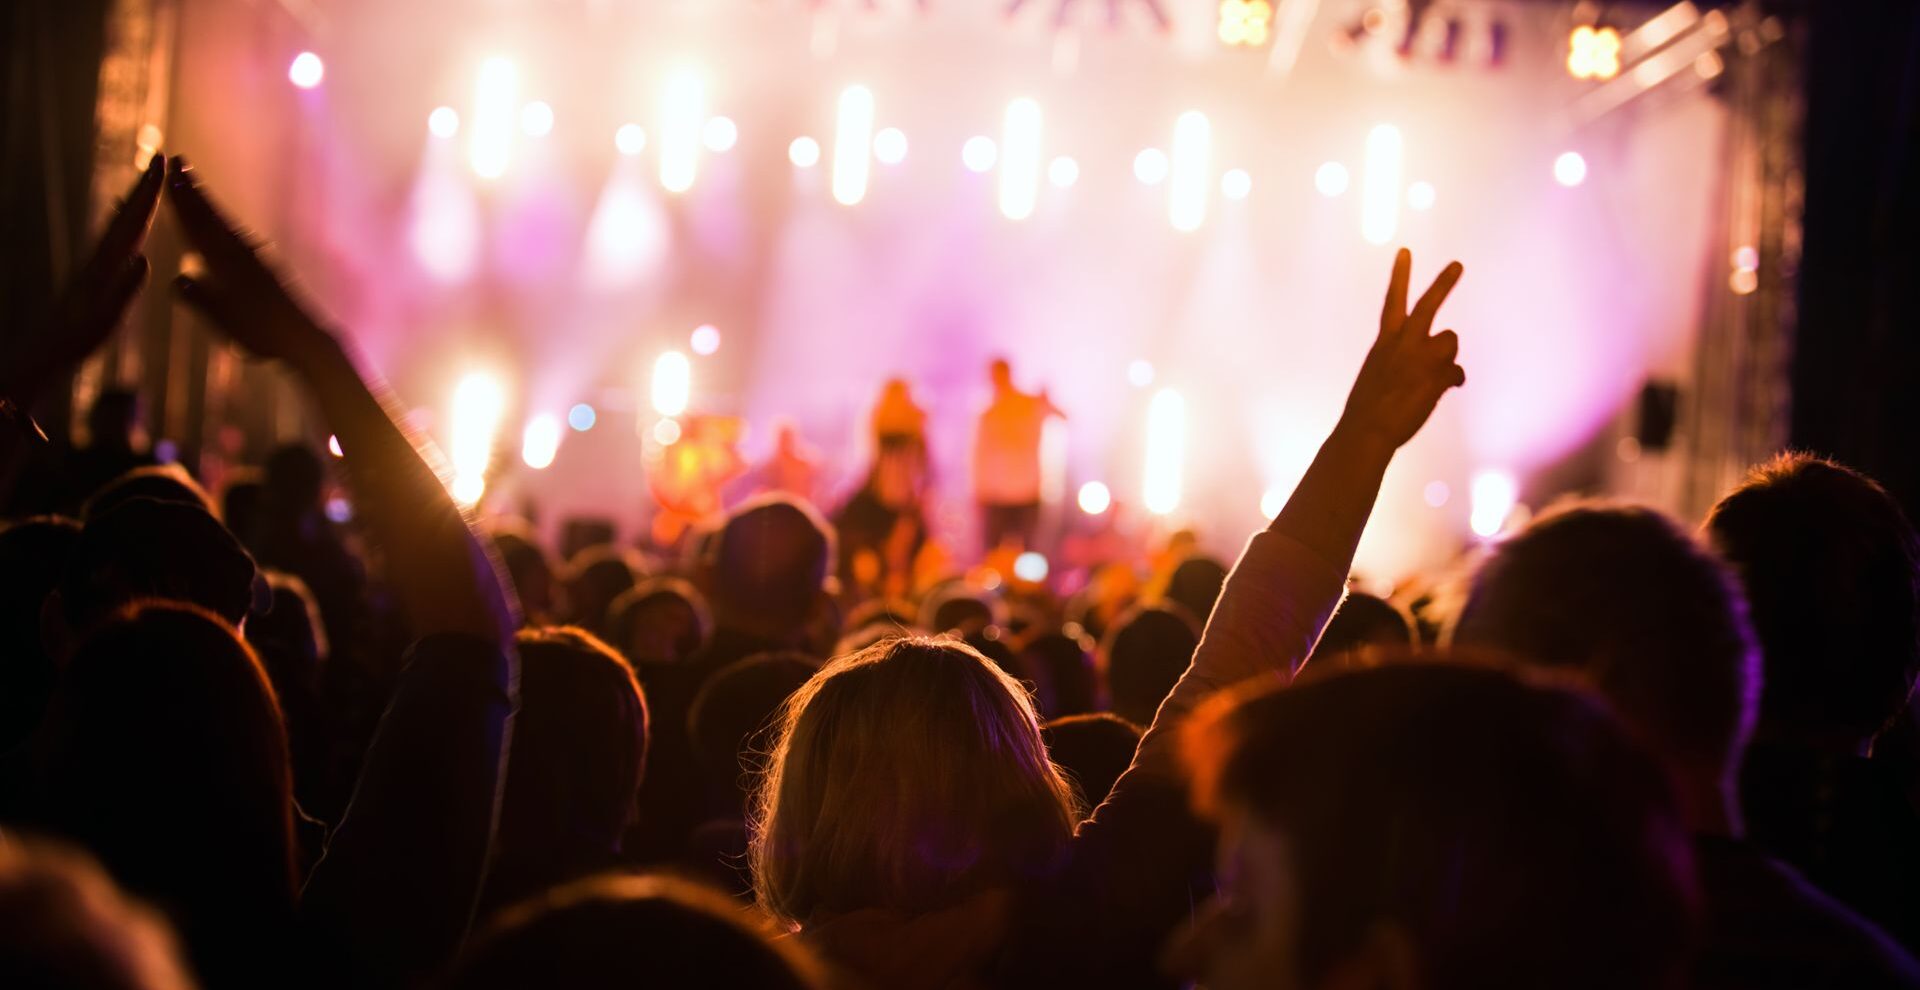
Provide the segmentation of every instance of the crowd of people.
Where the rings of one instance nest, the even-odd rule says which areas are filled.
[[[215,206],[190,165],[156,155],[53,310],[0,369],[6,504],[22,508],[0,534],[0,985],[125,990],[272,986],[481,988],[683,986],[954,988],[983,986],[1404,988],[1920,987],[1920,738],[1908,716],[1920,651],[1920,541],[1893,497],[1858,471],[1798,453],[1759,466],[1697,525],[1636,505],[1567,501],[1472,555],[1453,584],[1385,598],[1349,590],[1349,567],[1391,459],[1465,375],[1437,313],[1463,271],[1453,262],[1415,297],[1408,252],[1395,257],[1377,333],[1337,421],[1286,504],[1229,569],[1180,545],[1148,565],[1120,559],[1064,600],[1042,582],[903,579],[926,534],[900,520],[924,457],[922,417],[901,383],[877,407],[872,477],[833,517],[788,495],[756,496],[693,528],[672,557],[596,543],[559,561],[523,522],[472,518],[443,488],[433,447],[404,428],[376,374]],[[163,200],[203,264],[173,289],[235,346],[285,366],[337,443],[357,514],[350,532],[323,512],[330,460],[290,446],[214,493],[126,441],[130,398],[106,392],[86,448],[47,445],[27,411],[111,333],[148,276],[141,245]],[[997,455],[1032,445],[1053,404],[1017,390],[1001,365],[975,466],[991,545],[1030,540],[1038,467]]]

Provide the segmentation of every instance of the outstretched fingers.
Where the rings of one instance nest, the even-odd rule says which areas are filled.
[[[1450,263],[1437,277],[1420,299],[1407,319],[1404,328],[1426,335],[1441,305],[1459,280],[1464,270],[1462,264],[1457,261]]]
[[[1410,279],[1411,255],[1408,249],[1402,248],[1397,251],[1381,315],[1380,332],[1383,337],[1396,332],[1405,321],[1407,314],[1406,303]]]

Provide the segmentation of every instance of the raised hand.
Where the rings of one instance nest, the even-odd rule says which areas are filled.
[[[188,240],[201,255],[205,266],[202,276],[178,276],[174,284],[181,297],[239,345],[258,356],[285,360],[297,364],[310,359],[316,347],[325,344],[329,337],[308,309],[299,302],[280,275],[260,257],[256,248],[208,197],[191,166],[182,158],[174,158],[169,200]]]
[[[1437,311],[1462,274],[1461,263],[1453,262],[1444,268],[1409,313],[1407,306],[1411,264],[1410,251],[1401,248],[1396,257],[1381,316],[1379,333],[1357,376],[1342,417],[1342,425],[1395,448],[1407,442],[1426,422],[1444,392],[1465,382],[1464,370],[1455,362],[1459,343],[1454,331],[1430,332]]]

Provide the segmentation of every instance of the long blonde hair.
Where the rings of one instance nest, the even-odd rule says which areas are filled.
[[[864,908],[883,908],[914,915],[953,904],[989,887],[1014,885],[1046,875],[1060,863],[1078,816],[1071,787],[1048,757],[1031,700],[1023,686],[975,650],[954,639],[916,637],[887,640],[830,661],[787,701],[774,728],[776,741],[755,797],[750,850],[756,892],[762,909],[793,926]]]

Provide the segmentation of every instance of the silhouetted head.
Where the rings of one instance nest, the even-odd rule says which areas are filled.
[[[131,450],[140,410],[140,401],[136,391],[120,388],[106,388],[99,392],[87,415],[90,442],[93,447],[116,450]]]
[[[1728,568],[1666,516],[1646,507],[1574,502],[1542,514],[1519,533],[1497,545],[1472,575],[1466,600],[1450,631],[1452,644],[1502,651],[1529,663],[1577,672],[1600,692],[1684,784],[1683,797],[1693,803],[1711,786],[1728,794],[1750,733],[1760,687],[1759,657],[1741,594]]]
[[[599,634],[606,632],[609,607],[619,596],[636,586],[641,574],[631,554],[613,544],[600,544],[579,550],[568,563],[567,595],[569,612],[575,623]]]
[[[1094,712],[1100,708],[1098,675],[1093,656],[1081,638],[1060,631],[1039,634],[1029,640],[1023,652],[1024,667],[1043,685],[1042,695],[1048,699],[1047,715],[1055,718]]]
[[[325,468],[320,456],[314,449],[303,443],[281,445],[269,454],[263,469],[268,501],[277,513],[294,514],[318,510],[321,506],[325,480]]]
[[[704,596],[690,583],[676,577],[657,577],[644,580],[614,600],[608,610],[608,633],[613,643],[635,665],[657,663],[684,663],[700,653],[710,638],[713,628],[713,620]]]
[[[1111,713],[1090,713],[1057,718],[1045,724],[1043,734],[1053,761],[1069,774],[1083,807],[1094,808],[1104,801],[1114,784],[1131,764],[1142,735],[1141,727]]]
[[[763,756],[772,748],[770,733],[781,707],[820,669],[820,661],[804,653],[787,651],[754,655],[727,666],[709,676],[693,699],[686,718],[694,759],[712,782],[746,785],[743,774],[763,770]]]
[[[606,875],[557,888],[499,914],[455,964],[443,990],[522,990],[543,985],[578,990],[629,990],[641,987],[752,987],[770,990],[809,990],[823,985],[814,964],[793,939],[774,939],[760,931],[739,906],[716,892],[668,877]]]
[[[269,569],[262,572],[271,596],[269,608],[250,617],[245,629],[245,639],[258,652],[277,691],[283,694],[296,688],[309,692],[317,690],[319,670],[330,652],[317,602],[307,584],[294,574]]]
[[[556,616],[557,608],[553,562],[539,543],[530,526],[517,520],[495,520],[488,524],[488,535],[513,586],[527,624],[540,624],[552,621]]]
[[[1396,605],[1375,595],[1355,591],[1348,594],[1329,621],[1311,655],[1309,662],[1342,666],[1352,666],[1363,662],[1362,655],[1371,648],[1403,652],[1417,645],[1417,634],[1411,617]]]
[[[1286,689],[1250,685],[1213,701],[1187,730],[1198,805],[1222,824],[1218,898],[1175,946],[1178,967],[1217,990],[1358,986],[1458,990],[1683,986],[1698,898],[1692,887],[1688,837],[1660,770],[1594,701],[1580,693],[1529,685],[1503,672],[1441,663],[1412,663],[1310,679]]]
[[[957,583],[930,594],[922,601],[919,626],[937,634],[952,634],[963,637],[977,635],[987,628],[1002,624],[1004,608],[997,599]]]
[[[88,519],[67,560],[56,589],[59,624],[48,647],[58,653],[70,647],[72,640],[124,605],[136,599],[161,598],[190,603],[213,613],[229,624],[240,625],[255,602],[255,562],[225,528],[202,508],[136,496]],[[43,634],[50,632],[43,621]]]
[[[812,925],[858,909],[881,908],[912,916],[956,904],[991,888],[1027,884],[1057,869],[1077,818],[1071,786],[1048,759],[1029,697],[1017,682],[975,651],[950,639],[897,639],[831,661],[791,698],[782,712],[769,765],[757,789],[750,851],[759,903],[779,920]]]
[[[0,980],[13,987],[67,990],[191,990],[194,986],[164,919],[119,891],[97,863],[80,851],[15,836],[0,845]]]
[[[1136,608],[1116,622],[1100,648],[1113,713],[1138,725],[1150,725],[1160,705],[1188,667],[1199,641],[1199,629],[1190,615],[1177,606],[1163,605]]]
[[[0,752],[9,751],[27,736],[39,722],[53,688],[58,666],[42,641],[41,606],[56,585],[80,533],[80,525],[70,519],[48,516],[23,520],[0,530]]]
[[[775,494],[750,501],[730,515],[712,549],[709,573],[709,595],[718,623],[796,642],[805,637],[807,623],[819,606],[834,554],[832,528],[803,502]]]
[[[162,464],[134,468],[101,487],[82,505],[81,516],[84,521],[104,513],[134,498],[145,498],[195,507],[212,516],[218,511],[210,495],[178,464]]]
[[[1172,572],[1164,595],[1168,600],[1182,607],[1203,624],[1210,615],[1224,585],[1228,571],[1218,560],[1202,555],[1193,555],[1185,558]]]
[[[616,653],[584,630],[567,626],[523,630],[515,637],[520,659],[520,707],[515,717],[497,843],[498,862],[489,881],[491,903],[506,903],[553,884],[610,866],[633,815],[648,751],[648,713],[645,700],[630,668]]]
[[[251,551],[256,548],[260,538],[266,494],[262,473],[252,469],[239,469],[228,479],[221,498],[220,518],[230,531]]]
[[[1004,358],[994,358],[989,365],[989,378],[997,394],[1013,389],[1011,367],[1009,361]]]
[[[1920,666],[1920,540],[1897,502],[1875,481],[1838,463],[1791,453],[1760,466],[1710,511],[1705,527],[1707,537],[1738,572],[1751,607],[1765,665],[1760,721],[1763,734],[1849,752],[1862,748],[1907,707]]]

